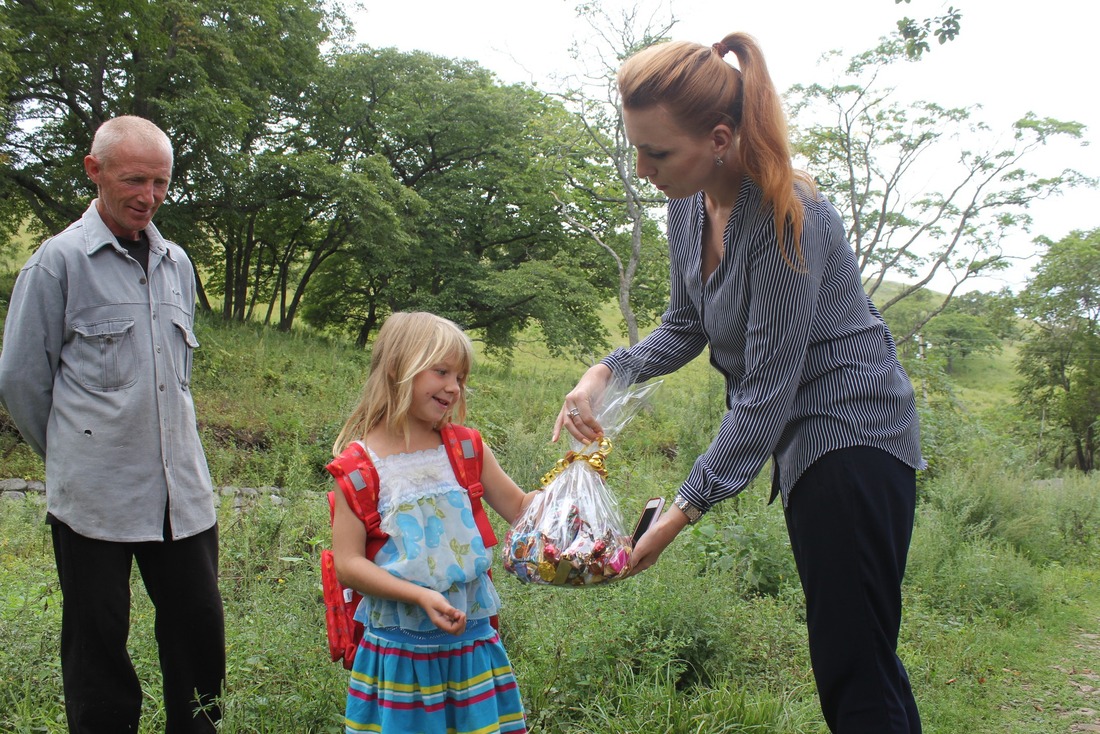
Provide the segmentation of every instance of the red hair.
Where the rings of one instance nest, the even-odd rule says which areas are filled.
[[[800,183],[813,193],[816,189],[811,176],[792,167],[786,117],[759,46],[750,35],[734,32],[712,46],[680,41],[668,42],[652,46],[625,60],[618,73],[618,86],[624,108],[643,109],[659,105],[668,110],[687,133],[706,135],[718,124],[728,124],[738,139],[738,152],[742,168],[763,191],[764,198],[773,208],[779,249],[788,263],[792,263],[791,248],[795,259],[801,260],[800,239],[803,220],[803,207],[794,188]],[[737,56],[740,70],[722,60],[723,51],[731,51]]]

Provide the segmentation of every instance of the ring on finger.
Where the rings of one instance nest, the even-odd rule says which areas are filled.
[[[578,417],[580,410],[574,407],[568,411],[568,415],[573,418],[574,418]]]

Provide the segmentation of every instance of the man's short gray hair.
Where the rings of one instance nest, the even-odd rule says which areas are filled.
[[[156,124],[142,117],[127,115],[107,120],[96,130],[91,147],[90,154],[104,163],[110,161],[116,147],[125,140],[135,140],[150,146],[161,147],[172,159],[173,151],[170,139]]]

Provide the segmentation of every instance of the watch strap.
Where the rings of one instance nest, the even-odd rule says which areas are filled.
[[[691,503],[685,498],[680,495],[676,495],[673,504],[683,512],[687,517],[689,523],[694,524],[702,517],[703,511]]]

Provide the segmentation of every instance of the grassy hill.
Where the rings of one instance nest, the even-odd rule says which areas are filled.
[[[1081,695],[1095,666],[1100,597],[1100,491],[1095,479],[1072,477],[1041,485],[988,442],[1006,440],[973,422],[1000,409],[1010,394],[1010,352],[968,360],[953,379],[961,412],[924,414],[938,462],[921,482],[921,505],[906,584],[907,608],[901,643],[928,732],[1049,734],[1100,724]],[[497,568],[497,584],[505,603],[502,636],[515,664],[533,731],[542,733],[755,732],[823,734],[804,638],[802,601],[779,506],[768,506],[765,481],[717,508],[666,551],[660,563],[640,577],[597,589],[574,590],[524,586]],[[253,325],[229,325],[203,317],[193,385],[205,444],[217,484],[284,488],[279,506],[259,495],[238,509],[228,496],[220,500],[223,590],[227,615],[230,673],[224,729],[233,732],[338,732],[347,675],[325,655],[317,556],[329,539],[324,466],[339,426],[357,398],[367,364],[366,354],[344,343],[304,333],[282,334]],[[0,731],[63,732],[56,653],[60,602],[40,504],[0,500]],[[532,333],[508,364],[480,358],[471,376],[470,423],[482,430],[508,472],[524,487],[533,489],[565,448],[548,442],[553,416],[585,364],[548,355]],[[649,496],[671,496],[716,429],[722,414],[722,380],[700,359],[664,381],[649,409],[627,427],[610,458],[610,484],[629,523]],[[147,681],[144,732],[158,731],[159,702],[151,607],[135,580],[132,648],[139,674]],[[42,465],[0,425],[3,472],[39,478]]]

